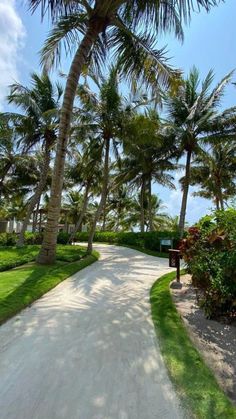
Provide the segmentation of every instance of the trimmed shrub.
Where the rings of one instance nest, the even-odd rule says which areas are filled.
[[[57,243],[60,244],[67,244],[70,236],[70,234],[65,232],[59,232],[57,239]]]
[[[14,246],[16,244],[17,240],[17,235],[14,233],[1,233],[0,236],[0,246]]]
[[[157,232],[147,232],[143,233],[135,232],[96,232],[94,238],[94,242],[103,242],[107,243],[114,244],[124,245],[137,247],[149,250],[160,251],[160,239],[174,239],[174,247],[177,247],[179,242],[179,237],[178,233],[174,232],[162,231],[164,232],[155,231]],[[88,240],[88,232],[82,232],[76,234],[76,240],[82,242]]]

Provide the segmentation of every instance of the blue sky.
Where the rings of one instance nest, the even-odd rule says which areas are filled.
[[[227,73],[236,67],[236,27],[235,23],[236,13],[236,0],[226,0],[217,7],[212,9],[210,13],[203,12],[193,14],[190,26],[185,28],[185,40],[183,44],[174,39],[171,35],[163,36],[159,43],[160,47],[167,45],[168,55],[172,57],[171,62],[175,67],[181,68],[186,75],[193,65],[197,65],[203,78],[210,68],[214,69],[216,82]],[[7,109],[4,98],[7,93],[7,86],[16,80],[27,84],[31,72],[39,70],[39,52],[49,28],[49,22],[41,23],[39,14],[31,15],[26,8],[27,1],[0,0],[0,79],[0,110]],[[181,192],[178,187],[178,179],[181,173],[176,173],[176,179],[177,191],[170,191],[155,185],[153,190],[159,194],[166,205],[169,212],[173,215],[178,215],[181,199]],[[197,220],[212,206],[211,202],[190,195],[187,213],[187,220],[191,223]],[[225,96],[222,102],[222,108],[229,107],[236,104],[236,88],[231,85],[227,87]],[[64,59],[62,70],[66,71],[69,61]],[[236,73],[234,79],[236,80]]]

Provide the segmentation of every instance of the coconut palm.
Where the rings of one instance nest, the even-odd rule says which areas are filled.
[[[123,130],[124,150],[126,155],[122,162],[121,171],[117,178],[117,182],[128,182],[136,188],[140,189],[140,230],[144,233],[145,223],[145,202],[148,208],[149,220],[149,224],[150,232],[154,230],[152,212],[152,181],[167,187],[174,188],[173,181],[173,177],[168,173],[177,167],[172,163],[171,159],[174,154],[175,148],[170,138],[165,137],[162,125],[155,111],[151,111],[148,115],[136,115],[130,119]]]
[[[76,221],[74,230],[71,234],[69,239],[69,243],[73,242],[76,232],[81,228],[83,220],[85,216],[89,202],[89,200],[93,194],[101,191],[101,180],[102,168],[101,164],[102,152],[102,145],[97,140],[96,143],[93,139],[87,141],[83,144],[83,148],[82,153],[77,153],[75,161],[75,164],[72,165],[67,172],[68,177],[72,180],[74,185],[83,189],[83,196],[81,205],[79,218]]]
[[[33,72],[31,79],[31,87],[29,88],[17,83],[10,87],[11,91],[8,97],[8,102],[20,108],[23,114],[12,114],[10,115],[23,144],[24,151],[28,152],[36,147],[40,145],[42,149],[44,156],[41,169],[41,175],[36,189],[30,200],[17,245],[21,247],[24,243],[24,235],[32,213],[36,205],[40,199],[42,193],[46,185],[50,165],[52,148],[55,144],[57,127],[59,115],[59,104],[62,93],[62,89],[59,84],[53,85],[48,75],[44,73],[40,76]]]
[[[181,19],[188,20],[192,9],[196,6],[208,9],[213,5],[218,4],[218,0],[197,0],[189,2],[189,0],[164,1],[154,0],[134,0],[130,1],[118,0],[57,0],[29,0],[29,4],[34,12],[40,5],[43,17],[48,10],[54,23],[54,27],[44,47],[42,54],[43,62],[48,66],[56,62],[59,57],[63,43],[69,52],[75,47],[75,52],[67,79],[61,113],[57,148],[48,217],[43,244],[38,260],[41,263],[53,263],[55,259],[55,254],[57,227],[60,212],[61,196],[63,185],[65,159],[73,105],[80,76],[85,66],[89,63],[99,71],[101,69],[107,53],[110,49],[112,56],[119,56],[119,66],[126,78],[132,80],[134,73],[139,80],[144,79],[156,85],[168,83],[176,73],[167,65],[164,54],[163,49],[158,51],[155,46],[156,35],[164,31],[174,30],[179,39],[183,37],[181,25]]]
[[[112,67],[107,79],[101,77],[101,81],[93,77],[93,80],[96,84],[99,90],[98,94],[92,93],[87,85],[79,87],[79,92],[80,99],[83,105],[79,111],[80,131],[85,127],[85,131],[86,135],[93,135],[95,141],[102,144],[104,159],[103,176],[100,201],[95,215],[93,224],[90,233],[88,243],[88,252],[91,252],[93,239],[97,223],[105,206],[108,192],[110,165],[110,148],[113,147],[114,154],[118,157],[118,139],[122,124],[126,111],[122,107],[122,99],[118,90],[118,77],[116,68]]]
[[[207,75],[200,87],[200,80],[199,71],[194,67],[190,72],[189,77],[184,81],[177,94],[168,97],[167,102],[169,117],[169,128],[171,133],[179,147],[179,156],[186,154],[185,175],[184,179],[182,200],[179,223],[179,228],[181,236],[183,236],[190,179],[190,172],[192,156],[198,154],[201,149],[201,142],[202,138],[208,131],[211,124],[215,119],[218,107],[224,91],[226,84],[231,80],[232,72],[228,74],[220,81],[216,87],[210,91],[214,76],[212,69]]]
[[[193,194],[196,196],[200,196],[207,199],[211,199],[216,206],[217,211],[218,209],[224,210],[224,205],[226,201],[236,195],[236,146],[235,142],[221,140],[221,142],[213,142],[209,148],[201,152],[194,161],[191,171],[190,182],[191,185],[198,185],[202,188]]]
[[[0,202],[5,191],[5,183],[7,178],[10,174],[19,157],[16,152],[16,147],[17,137],[14,128],[10,123],[6,115],[1,114],[0,117]]]

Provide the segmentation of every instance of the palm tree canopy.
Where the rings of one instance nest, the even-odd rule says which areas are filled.
[[[192,10],[203,8],[208,11],[212,6],[216,6],[221,0],[164,0],[133,0],[129,1],[119,0],[67,0],[29,0],[30,9],[34,12],[39,6],[43,17],[47,12],[55,25],[54,26],[42,51],[42,61],[48,68],[60,60],[61,48],[65,47],[66,53],[72,52],[73,48],[77,48],[81,40],[81,35],[84,36],[89,29],[96,30],[99,34],[91,50],[89,60],[93,67],[99,72],[103,66],[108,51],[111,51],[113,61],[115,56],[119,58],[119,66],[125,76],[131,80],[134,73],[140,81],[144,82],[144,80],[153,85],[159,86],[159,83],[168,83],[175,78],[179,73],[168,65],[163,49],[156,49],[156,35],[162,32],[173,31],[178,38],[183,39],[182,21],[189,21]]]
[[[13,104],[19,108],[22,112],[22,114],[14,113],[9,114],[9,115],[16,127],[18,134],[20,135],[26,149],[29,149],[42,141],[46,140],[51,143],[55,142],[56,136],[56,130],[58,125],[60,101],[63,91],[62,87],[57,83],[53,84],[48,75],[49,74],[44,73],[40,76],[34,72],[31,76],[31,87],[29,88],[18,83],[16,83],[10,86],[10,93],[8,96],[8,102]]]
[[[224,91],[225,86],[230,82],[233,72],[228,73],[215,87],[216,88],[210,89],[215,75],[211,69],[201,84],[199,72],[195,66],[190,72],[189,76],[181,85],[177,94],[176,95],[167,97],[167,105],[169,120],[168,122],[170,134],[174,136],[180,146],[179,150],[181,155],[183,151],[198,151],[198,140],[208,132],[209,128],[217,116],[217,110]]]

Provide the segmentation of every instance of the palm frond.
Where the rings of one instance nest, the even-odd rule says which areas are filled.
[[[78,47],[80,40],[80,34],[84,34],[86,26],[87,20],[86,14],[82,14],[80,15],[74,15],[62,16],[54,26],[49,35],[41,51],[41,64],[47,69],[49,69],[56,65],[60,64],[61,54],[61,50],[63,46],[66,54],[72,53],[73,50]]]
[[[166,52],[164,48],[157,50],[155,47],[156,42],[154,37],[143,33],[135,34],[129,31],[129,30],[121,21],[117,22],[118,27],[112,30],[109,41],[109,43],[112,47],[112,59],[118,58],[118,66],[119,70],[130,83],[135,76],[140,83],[147,84],[153,88],[153,90],[159,90],[160,84],[166,87],[171,83],[171,79],[176,78],[181,73],[168,65],[168,60],[166,57]]]

